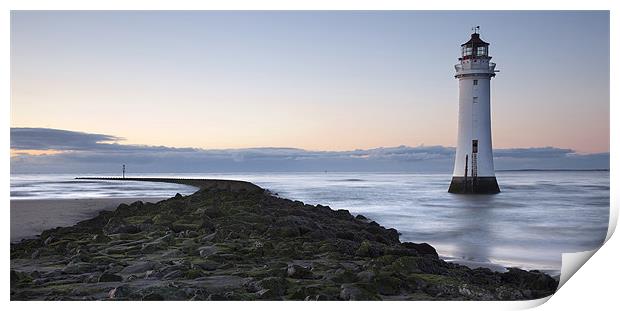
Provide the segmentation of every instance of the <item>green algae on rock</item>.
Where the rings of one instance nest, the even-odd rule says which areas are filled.
[[[334,210],[322,205],[312,205],[277,197],[261,189],[237,190],[214,188],[201,190],[189,196],[177,196],[154,204],[138,202],[122,204],[114,211],[105,211],[93,218],[69,227],[46,230],[37,238],[11,244],[11,300],[512,300],[535,299],[554,294],[558,282],[544,273],[513,268],[504,274],[483,268],[474,269],[441,260],[432,245],[400,242],[397,230],[385,228],[361,215],[355,217],[345,210]]]

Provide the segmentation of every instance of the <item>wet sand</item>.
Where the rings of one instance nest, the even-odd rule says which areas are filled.
[[[94,217],[102,210],[114,210],[119,204],[124,203],[128,204],[137,201],[151,202],[154,203],[167,198],[150,198],[103,198],[81,199],[54,199],[32,200],[11,200],[10,205],[10,210],[11,242],[19,241],[24,238],[33,237],[45,230],[61,226],[65,227],[73,225],[80,221]]]

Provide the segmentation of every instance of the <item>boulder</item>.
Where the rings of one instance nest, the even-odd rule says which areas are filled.
[[[130,291],[129,287],[122,285],[124,286],[119,286],[112,289],[108,292],[108,298],[113,299],[119,299],[128,298],[130,293]]]
[[[438,258],[438,254],[434,247],[426,243],[421,243],[403,242],[405,243],[400,244],[406,248],[407,248],[416,250],[418,254],[423,255],[428,255],[432,257]]]
[[[203,246],[199,248],[198,249],[199,253],[201,257],[206,258],[217,253],[218,251],[217,247],[213,245],[209,245],[211,246]]]
[[[375,277],[375,273],[373,271],[365,270],[366,271],[362,271],[356,274],[357,279],[362,282],[369,283],[373,281]]]
[[[401,291],[401,286],[403,285],[403,281],[402,281],[396,277],[387,275],[380,275],[375,278],[374,283],[378,293],[382,295],[398,295]]]
[[[138,226],[132,224],[128,224],[120,218],[115,217],[110,219],[106,225],[102,229],[104,233],[108,235],[121,233],[132,234],[140,232]]]
[[[368,222],[369,220],[369,219],[361,214],[357,214],[359,215],[355,216],[355,219],[360,221],[363,222]]]
[[[526,288],[532,290],[547,290],[556,286],[557,281],[551,277],[537,270],[527,271],[516,268],[508,268],[508,272],[502,274],[501,279],[505,282],[515,285],[520,288]]]
[[[357,250],[356,250],[355,254],[356,256],[365,257],[378,257],[382,255],[383,251],[380,247],[380,246],[367,240],[362,242]]]
[[[292,264],[287,267],[287,273],[288,277],[292,278],[301,279],[312,279],[313,275],[311,269],[306,267],[303,267],[299,265]]]
[[[352,271],[340,268],[330,273],[326,278],[330,280],[337,283],[354,283],[358,281],[357,275],[354,273]]]
[[[123,280],[124,279],[120,276],[115,274],[105,273],[105,272],[99,276],[98,281],[99,282],[119,282]]]
[[[93,271],[98,267],[94,264],[79,262],[75,263],[70,263],[65,266],[62,270],[63,273],[70,274],[81,274]]]
[[[353,284],[342,284],[340,288],[341,288],[339,298],[342,300],[378,300],[378,297],[374,295],[368,291]]]
[[[180,270],[176,270],[168,273],[163,276],[163,279],[166,280],[176,279],[182,276],[183,274],[184,273]]]
[[[122,269],[120,273],[126,274],[141,273],[145,272],[149,270],[153,270],[156,266],[156,264],[152,262],[139,262],[126,267]]]
[[[192,264],[192,268],[197,268],[208,271],[212,271],[217,269],[220,264],[219,264],[216,262],[208,260],[206,260],[206,261]]]
[[[286,294],[288,283],[285,278],[277,277],[268,277],[253,283],[254,287],[258,290],[259,293],[262,291],[262,294],[258,295],[264,298],[269,297],[280,297]]]
[[[155,241],[147,243],[142,244],[141,248],[141,252],[145,253],[149,253],[157,251],[166,249],[168,246],[168,244],[162,240],[155,240]]]

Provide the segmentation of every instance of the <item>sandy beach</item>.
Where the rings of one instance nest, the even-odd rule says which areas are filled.
[[[149,202],[154,203],[164,199],[157,197],[151,197],[149,198],[102,198],[80,199],[54,199],[32,200],[11,200],[10,205],[10,210],[11,242],[16,242],[24,238],[33,237],[45,230],[61,226],[62,227],[71,226],[82,220],[96,216],[100,210],[113,210],[121,203],[131,203],[137,201]]]

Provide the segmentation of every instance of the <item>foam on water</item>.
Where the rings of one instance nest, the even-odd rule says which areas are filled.
[[[325,173],[261,173],[239,174],[145,174],[131,177],[156,177],[213,178],[247,180],[284,197],[314,204],[328,205],[335,209],[346,209],[355,214],[362,214],[387,227],[393,227],[402,233],[401,241],[427,242],[437,248],[440,254],[446,258],[476,266],[518,266],[523,268],[556,271],[560,269],[561,253],[589,250],[601,245],[606,234],[609,214],[609,171],[565,172],[499,172],[497,176],[502,192],[496,195],[458,195],[446,193],[451,176],[442,174]],[[101,181],[76,181],[73,175],[11,175],[11,199],[87,198],[100,197],[154,197],[171,196],[176,193],[189,194],[195,191],[194,187],[161,183]]]

